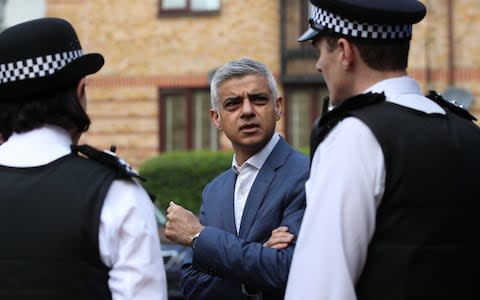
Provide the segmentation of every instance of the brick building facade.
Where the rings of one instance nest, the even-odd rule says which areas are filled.
[[[219,9],[206,13],[171,13],[159,11],[163,0],[48,0],[46,15],[66,18],[74,24],[87,52],[100,51],[106,58],[106,64],[100,72],[89,78],[89,111],[93,122],[90,132],[83,137],[83,141],[101,148],[116,144],[118,153],[136,166],[146,159],[163,151],[200,148],[215,149],[230,148],[229,142],[208,126],[208,74],[228,60],[245,56],[260,60],[268,65],[278,79],[280,88],[287,96],[287,115],[279,121],[279,131],[290,140],[296,139],[293,128],[303,119],[301,106],[289,105],[289,98],[302,100],[302,89],[313,90],[317,85],[320,92],[314,92],[318,100],[326,91],[320,80],[309,85],[304,82],[289,83],[285,74],[284,48],[299,47],[293,37],[299,35],[306,25],[302,13],[291,13],[292,9],[306,11],[307,1],[289,0],[222,0]],[[414,37],[411,48],[409,73],[421,82],[425,91],[432,88],[441,92],[453,85],[470,91],[476,99],[480,99],[480,38],[475,32],[480,26],[480,2],[476,0],[423,0],[429,10],[426,19],[414,26]],[[302,71],[314,74],[313,63],[290,62],[289,72]],[[306,125],[299,126],[304,138],[294,143],[301,147],[308,136]],[[470,110],[480,117],[480,105],[477,100]]]

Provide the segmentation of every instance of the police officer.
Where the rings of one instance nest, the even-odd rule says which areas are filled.
[[[103,55],[96,53],[84,54],[74,28],[66,20],[55,18],[42,18],[13,26],[0,33],[0,134],[5,141],[0,148],[0,299],[167,299],[165,274],[158,235],[151,202],[146,192],[132,178],[136,173],[113,156],[85,145],[77,146],[78,138],[89,128],[90,120],[86,112],[85,76],[97,72],[104,64]]]
[[[319,54],[316,68],[324,77],[334,108],[323,117],[313,131],[311,152],[313,156],[309,179],[306,184],[307,207],[299,235],[287,286],[286,299],[466,299],[466,283],[465,270],[467,243],[465,229],[477,222],[466,212],[477,197],[472,175],[480,169],[480,129],[471,121],[475,119],[466,111],[448,102],[433,91],[425,98],[418,84],[406,71],[413,24],[419,22],[426,14],[426,7],[417,0],[384,1],[368,0],[310,0],[314,7],[309,28],[298,41],[310,41]]]

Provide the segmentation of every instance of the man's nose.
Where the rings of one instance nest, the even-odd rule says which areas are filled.
[[[247,98],[245,98],[242,103],[242,113],[245,114],[249,114],[253,113],[253,107],[249,99]]]
[[[322,70],[320,65],[319,58],[315,65],[315,69],[319,72],[322,73]]]

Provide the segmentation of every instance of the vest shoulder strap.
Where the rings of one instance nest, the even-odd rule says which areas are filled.
[[[432,90],[430,90],[426,97],[430,99],[445,109],[460,116],[461,117],[471,121],[476,121],[477,119],[472,115],[462,106],[458,104],[454,101],[449,101],[444,98],[436,92]]]
[[[103,151],[86,144],[82,145],[71,145],[72,152],[77,154],[88,158],[101,163],[114,170],[120,178],[138,178],[143,181],[147,180],[140,175],[138,171],[131,167],[127,162],[116,155],[113,145],[111,151],[105,150]]]

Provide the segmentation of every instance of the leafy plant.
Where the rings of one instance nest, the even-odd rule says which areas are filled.
[[[220,151],[216,152],[206,151],[190,151],[188,152],[173,152],[163,153],[157,156],[151,158],[142,163],[139,169],[140,174],[148,180],[145,182],[141,182],[147,191],[155,197],[155,204],[161,208],[165,209],[172,200],[197,214],[201,204],[201,196],[204,186],[214,178],[230,167],[233,155],[232,151]]]

